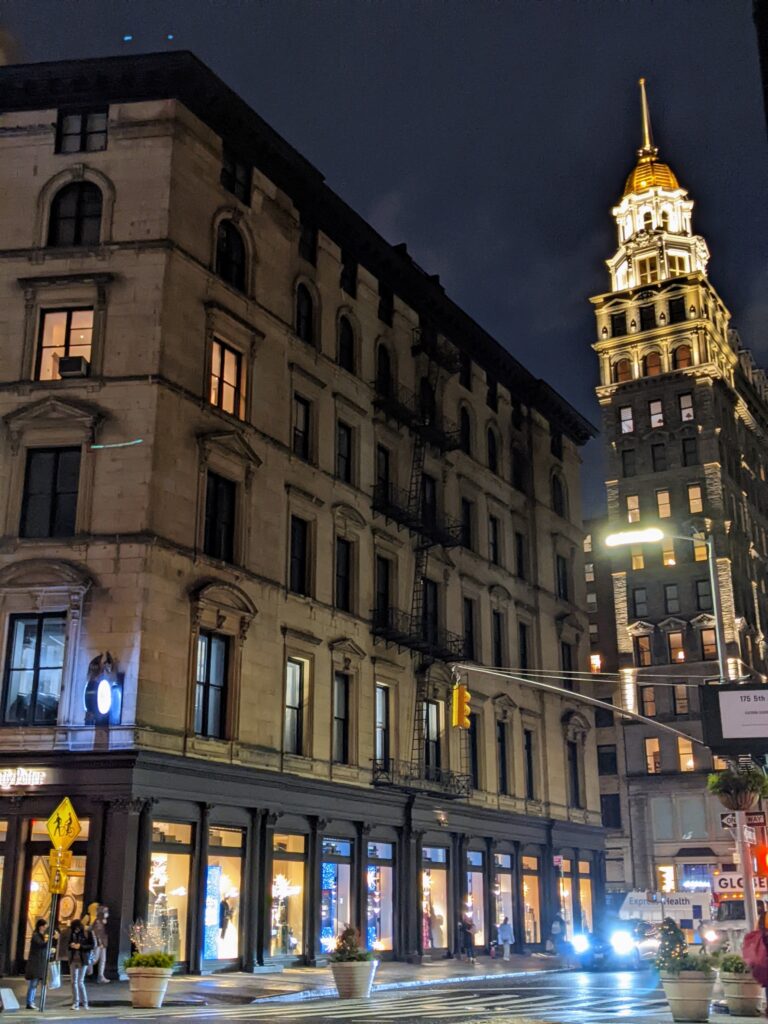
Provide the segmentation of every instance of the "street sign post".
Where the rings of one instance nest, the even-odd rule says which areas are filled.
[[[81,833],[82,827],[70,799],[65,797],[47,820],[47,830],[53,845],[57,850],[68,850]]]
[[[756,834],[755,829],[747,825],[743,825],[743,838],[745,843],[752,845],[756,845]]]
[[[751,827],[764,827],[766,824],[766,814],[762,811],[749,811],[744,813],[747,825]],[[735,828],[737,823],[736,812],[721,812],[720,817],[721,827],[729,829]]]
[[[71,868],[73,857],[70,847],[81,833],[82,827],[69,797],[64,797],[47,821],[47,830],[53,846],[49,853],[50,872],[49,877],[49,890],[51,894],[50,914],[48,924],[48,939],[46,951],[46,965],[50,960],[53,938],[56,922],[59,896],[67,892],[68,872]],[[47,994],[47,970],[42,982],[40,1001],[40,1012],[45,1010]]]

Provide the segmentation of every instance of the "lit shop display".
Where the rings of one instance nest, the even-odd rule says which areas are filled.
[[[367,846],[367,866],[366,885],[367,891],[366,948],[376,951],[393,950],[393,845],[389,843],[369,842]]]
[[[507,917],[511,922],[513,918],[513,891],[512,858],[510,854],[498,854],[494,854],[495,880],[493,893],[494,899],[494,915],[497,926]]]
[[[523,905],[523,915],[525,939],[526,943],[537,944],[542,941],[541,928],[539,858],[531,856],[522,856]]]
[[[338,937],[353,919],[351,900],[351,864],[352,842],[348,840],[329,838],[323,838],[322,843],[320,925],[320,945],[323,952],[330,952],[335,949]]]
[[[186,946],[190,874],[192,858],[192,825],[157,821],[153,823],[150,875],[148,891],[148,924],[158,938],[164,952],[171,953],[178,963],[186,960]]]
[[[25,932],[25,949],[27,949],[37,920],[41,918],[48,920],[51,906],[51,897],[49,889],[51,870],[49,854],[50,840],[45,821],[33,820],[30,838],[32,845],[27,886]],[[77,841],[72,848],[73,858],[65,892],[59,897],[57,915],[59,926],[64,928],[73,920],[81,916],[84,910],[84,888],[87,859],[83,852],[89,833],[89,820],[80,819],[81,831]]]
[[[209,850],[205,884],[205,903],[203,960],[235,960],[239,955],[239,927],[240,897],[242,882],[243,834],[241,830],[212,827],[209,831]]]
[[[582,926],[583,930],[592,932],[593,928],[593,904],[591,870],[591,862],[587,861],[578,861],[579,878],[578,882],[582,920]]]
[[[424,950],[448,948],[448,929],[447,898],[448,886],[447,849],[438,847],[424,847],[422,857],[422,942]]]
[[[272,893],[270,940],[270,956],[300,956],[304,951],[303,930],[306,847],[305,835],[275,834],[273,838]]]
[[[485,910],[484,887],[484,854],[479,851],[467,851],[467,891],[465,911],[466,915],[471,918],[474,926],[473,939],[476,946],[485,946]]]

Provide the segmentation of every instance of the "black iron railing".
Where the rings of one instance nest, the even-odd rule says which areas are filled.
[[[464,637],[424,621],[420,617],[399,609],[390,607],[383,609],[374,609],[371,614],[372,623],[371,632],[377,638],[389,644],[418,652],[435,660],[448,662],[461,660],[464,652]]]
[[[444,451],[454,450],[459,447],[461,438],[458,426],[431,408],[427,408],[417,395],[409,389],[386,379],[377,379],[374,383],[374,407],[393,419],[421,435],[426,442]]]
[[[462,543],[462,526],[461,522],[440,514],[436,510],[426,507],[421,503],[416,503],[418,507],[414,507],[408,492],[390,483],[380,483],[375,486],[372,501],[373,511],[426,538],[433,544],[439,544],[445,547],[453,547]]]
[[[416,355],[420,353],[426,354],[430,360],[440,366],[450,374],[456,374],[460,368],[460,356],[458,351],[452,343],[440,337],[436,330],[429,328],[416,328],[413,332],[412,354]]]
[[[389,758],[382,760],[374,760],[372,768],[372,782],[374,786],[399,788],[415,792],[438,793],[444,797],[456,799],[470,796],[472,790],[471,777],[451,770],[409,762],[402,762]]]

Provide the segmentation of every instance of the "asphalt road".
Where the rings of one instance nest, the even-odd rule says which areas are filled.
[[[651,971],[614,973],[576,973],[530,976],[525,978],[407,989],[383,993],[367,1001],[307,1000],[205,1008],[170,1008],[160,1011],[119,1010],[103,1016],[71,1011],[63,1015],[55,1011],[46,1013],[45,1020],[132,1021],[199,1022],[262,1021],[268,1024],[342,1024],[346,1022],[365,1024],[516,1024],[545,1021],[549,1024],[670,1024],[671,1019],[664,996]]]

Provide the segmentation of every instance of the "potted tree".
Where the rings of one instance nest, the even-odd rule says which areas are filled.
[[[708,775],[707,788],[710,793],[714,794],[727,809],[735,811],[745,811],[751,809],[759,799],[768,797],[768,778],[756,765],[738,771],[730,768]]]
[[[722,957],[719,966],[719,974],[730,1015],[753,1016],[758,1016],[760,1012],[760,1004],[763,992],[762,986],[753,977],[749,966],[739,954],[727,954]]]
[[[680,928],[671,918],[666,918],[661,927],[661,939],[656,963],[674,1021],[693,1022],[704,1022],[708,1020],[710,1004],[715,977],[711,958],[705,954],[693,955],[687,952],[685,938]]]
[[[375,973],[378,966],[378,960],[373,958],[373,953],[359,947],[359,936],[356,929],[348,926],[339,937],[334,951],[329,958],[332,972],[338,995],[340,999],[369,998]]]
[[[130,936],[134,951],[123,963],[123,968],[128,977],[132,1006],[136,1008],[161,1008],[175,961],[172,954],[161,951],[162,942],[156,931],[138,920],[132,928]]]

